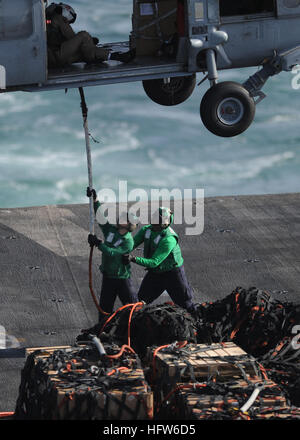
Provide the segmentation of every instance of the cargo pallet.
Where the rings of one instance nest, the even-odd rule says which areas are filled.
[[[147,420],[164,418],[189,420],[218,419],[300,418],[300,409],[291,407],[279,385],[268,379],[262,367],[250,356],[232,342],[204,344],[175,343],[160,347],[149,347],[142,367],[138,356],[130,352],[124,356],[109,355],[109,362],[101,360],[97,351],[90,355],[84,351],[92,348],[84,345],[28,348],[26,352],[27,359],[22,374],[23,387],[26,374],[28,400],[22,401],[19,396],[17,406],[25,408],[25,418],[35,418],[63,420],[87,419],[106,420]],[[247,411],[240,410],[251,397],[259,385],[260,391]],[[63,364],[59,364],[60,355],[67,358]],[[115,352],[119,352],[121,347],[113,346]],[[89,380],[94,370],[94,382]]]

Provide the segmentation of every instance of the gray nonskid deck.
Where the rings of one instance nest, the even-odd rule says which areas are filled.
[[[6,350],[2,347],[0,355],[0,411],[14,410],[20,379],[20,371],[24,364],[23,351],[19,348],[72,344],[82,328],[88,328],[96,323],[98,314],[90,294],[88,284],[88,205],[60,205],[0,210],[0,324],[6,331]],[[253,286],[269,290],[278,300],[299,303],[300,255],[300,194],[245,196],[210,198],[205,199],[205,230],[201,236],[184,236],[185,225],[175,225],[174,229],[179,233],[186,272],[194,291],[196,302],[213,301],[225,297],[237,286],[248,287]],[[100,292],[101,278],[98,269],[101,254],[96,252],[93,265],[95,291]],[[133,265],[133,280],[137,288],[146,272],[140,266]],[[165,294],[160,300],[169,299]]]

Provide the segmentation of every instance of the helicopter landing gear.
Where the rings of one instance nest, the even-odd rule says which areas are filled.
[[[151,100],[158,104],[166,106],[170,106],[177,105],[183,102],[188,99],[193,92],[196,84],[196,75],[194,74],[192,75],[184,76],[160,79],[148,80],[143,80],[143,86],[146,93]]]
[[[247,129],[251,124],[255,115],[255,104],[254,100],[249,93],[241,84],[227,81],[213,85],[205,94],[200,105],[200,113],[202,121],[206,128],[214,134],[223,137],[231,137],[239,135]]]
[[[214,134],[223,137],[231,137],[239,135],[247,129],[253,121],[255,114],[255,104],[254,100],[246,89],[241,84],[233,82],[224,82],[218,83],[218,72],[216,62],[216,56],[214,50],[208,49],[205,54],[206,58],[207,72],[207,76],[211,87],[205,94],[201,102],[200,109],[200,116],[205,127]]]

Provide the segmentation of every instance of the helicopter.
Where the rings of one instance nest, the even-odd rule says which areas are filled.
[[[256,106],[266,97],[262,89],[269,78],[282,72],[292,71],[300,62],[299,28],[300,24],[300,0],[133,0],[132,29],[127,42],[100,44],[111,51],[124,51],[132,48],[136,49],[136,57],[127,64],[112,61],[98,65],[89,65],[77,63],[62,68],[48,69],[45,0],[0,0],[0,93],[19,91],[35,92],[132,82],[142,82],[146,94],[151,100],[160,105],[169,106],[181,104],[191,96],[196,86],[196,74],[200,72],[204,75],[199,85],[208,80],[209,86],[200,103],[200,117],[205,127],[216,136],[231,137],[239,135],[249,128],[255,117]],[[242,84],[232,81],[219,82],[219,71],[256,66],[260,69]]]

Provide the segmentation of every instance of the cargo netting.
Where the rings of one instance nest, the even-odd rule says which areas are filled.
[[[120,347],[113,345],[104,345],[107,354],[100,357],[98,351],[94,346],[74,347],[58,350],[53,350],[49,348],[35,351],[29,355],[22,373],[21,382],[15,413],[15,419],[56,420],[132,420],[152,418],[153,407],[151,391],[145,380],[144,374],[138,356],[130,350],[120,351]]]
[[[248,289],[237,287],[233,292],[222,299],[214,302],[197,304],[196,311],[192,314],[172,303],[153,305],[136,304],[122,307],[108,317],[104,317],[100,323],[78,335],[75,345],[68,350],[56,351],[43,355],[37,351],[30,354],[22,373],[20,390],[16,411],[16,418],[85,418],[92,419],[153,418],[218,419],[300,419],[300,349],[295,329],[300,323],[300,305],[276,300],[266,291],[252,287]],[[103,343],[110,357],[101,357],[88,341],[93,334]],[[140,397],[133,406],[128,405],[127,396],[136,392]],[[131,390],[135,386],[142,387],[139,392]],[[115,392],[120,393],[117,405]],[[104,402],[111,404],[108,410]]]

